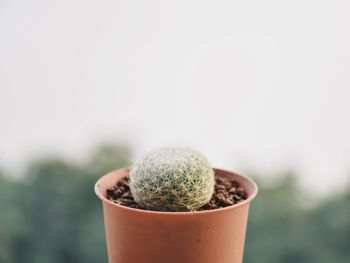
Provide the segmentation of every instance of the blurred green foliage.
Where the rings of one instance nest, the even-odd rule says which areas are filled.
[[[50,263],[73,262],[98,263],[107,262],[103,223],[102,208],[100,201],[94,194],[93,187],[96,180],[107,172],[130,164],[131,154],[128,147],[121,145],[101,145],[84,163],[74,163],[55,158],[33,163],[19,181],[0,171],[0,262],[17,263],[21,262],[32,263]],[[346,193],[338,193],[316,206],[307,209],[304,204],[305,198],[298,188],[293,174],[287,173],[271,186],[264,186],[263,182],[259,183],[260,191],[251,208],[247,237],[245,258],[244,262],[253,263],[295,263],[346,263],[350,262],[350,190]]]

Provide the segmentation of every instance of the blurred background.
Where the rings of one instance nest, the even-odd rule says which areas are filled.
[[[0,262],[56,263],[61,262],[107,262],[101,205],[93,192],[94,181],[106,172],[128,165],[145,152],[164,145],[187,145],[199,150],[217,167],[232,169],[254,177],[260,186],[260,192],[252,207],[246,245],[245,262],[296,262],[341,263],[350,262],[350,102],[350,15],[350,2],[343,0],[325,1],[308,0],[288,2],[274,1],[168,1],[69,0],[54,1],[34,0],[0,0]]]

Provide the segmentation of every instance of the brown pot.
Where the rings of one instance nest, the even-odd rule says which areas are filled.
[[[95,191],[98,197],[102,200],[103,206],[109,263],[218,263],[241,263],[243,258],[244,246],[249,206],[251,201],[257,194],[257,185],[250,179],[232,172],[219,169],[215,169],[216,176],[229,178],[238,181],[248,194],[247,200],[235,205],[214,210],[191,212],[169,212],[149,211],[125,207],[109,201],[106,197],[106,189],[112,186],[123,177],[129,175],[129,170],[125,168],[106,175],[99,179],[95,186]]]

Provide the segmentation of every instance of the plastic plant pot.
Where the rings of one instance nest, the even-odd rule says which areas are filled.
[[[227,170],[215,169],[215,176],[228,178],[236,180],[245,190],[247,194],[247,199],[237,204],[223,208],[192,212],[167,212],[151,211],[131,208],[114,203],[106,198],[106,190],[124,177],[129,175],[129,168],[124,168],[108,174],[99,179],[95,186],[95,192],[102,201],[109,263],[218,263],[241,263],[243,259],[245,238],[250,204],[258,192],[257,184],[249,178]]]

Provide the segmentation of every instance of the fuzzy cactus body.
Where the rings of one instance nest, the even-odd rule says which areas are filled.
[[[150,153],[135,162],[131,169],[130,180],[130,188],[135,201],[141,206],[152,210],[165,211],[192,211],[202,206],[210,201],[214,190],[214,174],[213,169],[205,157],[198,152],[192,149],[183,147],[170,147],[168,148],[161,148]]]

